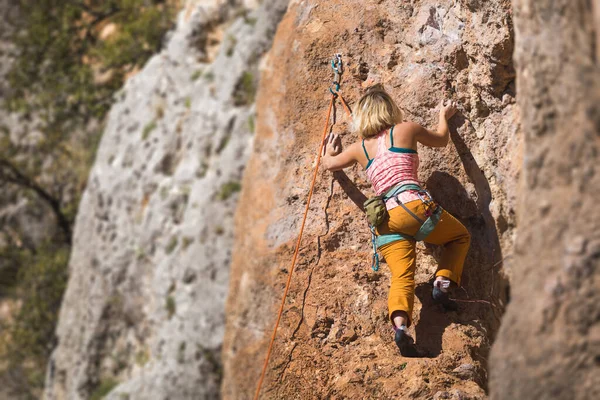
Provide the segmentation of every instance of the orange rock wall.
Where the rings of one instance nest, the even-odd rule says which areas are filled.
[[[381,81],[406,113],[406,118],[434,128],[437,116],[436,106],[445,93],[460,104],[460,115],[453,119],[451,129],[452,142],[444,149],[419,148],[421,163],[419,175],[439,202],[469,228],[473,238],[464,273],[464,289],[458,292],[460,312],[446,314],[431,303],[429,281],[433,275],[440,249],[419,244],[414,335],[429,357],[406,360],[399,355],[387,317],[388,268],[384,263],[378,273],[371,271],[370,235],[359,204],[373,192],[359,165],[337,174],[324,171],[319,175],[292,284],[262,392],[262,399],[450,398],[477,399],[486,397],[487,378],[486,359],[507,300],[515,226],[516,183],[521,162],[521,144],[512,59],[513,39],[510,2],[506,1],[293,1],[279,27],[272,48],[264,64],[257,102],[256,136],[253,153],[246,170],[237,212],[225,341],[223,348],[224,376],[222,391],[224,399],[245,399],[253,396],[287,277],[315,163],[329,99],[328,87],[333,75],[328,61],[335,52],[342,52],[346,65],[341,88],[351,107],[367,84]],[[338,102],[335,109],[333,132],[341,133],[345,146],[358,139],[349,129],[349,121]]]

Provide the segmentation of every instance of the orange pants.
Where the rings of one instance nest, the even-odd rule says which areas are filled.
[[[416,263],[415,241],[409,240],[402,240],[382,246],[379,250],[389,266],[392,274],[390,291],[388,297],[388,308],[390,320],[394,311],[405,311],[409,319],[407,326],[411,324],[414,300],[415,286],[414,278]],[[444,210],[442,215],[434,230],[424,239],[425,242],[437,245],[442,245],[444,249],[435,275],[447,277],[459,286],[464,262],[470,243],[470,235],[466,228],[455,218]],[[400,205],[388,211],[390,218],[378,227],[377,234],[383,234],[396,232],[414,236],[421,226],[415,218],[406,212]],[[404,204],[422,220],[428,219],[425,215],[425,206],[421,200],[415,200]]]

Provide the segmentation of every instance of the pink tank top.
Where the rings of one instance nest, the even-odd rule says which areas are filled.
[[[377,195],[381,195],[400,182],[405,183],[412,183],[419,184],[417,173],[419,162],[418,153],[413,149],[394,147],[393,142],[393,126],[389,132],[391,148],[387,148],[386,143],[387,130],[378,135],[377,140],[377,153],[374,158],[370,158],[363,141],[363,149],[369,161],[366,168],[366,173],[374,188]],[[410,190],[399,194],[399,200],[405,203],[419,199],[416,191]],[[399,205],[393,197],[387,201],[386,205],[388,210]]]

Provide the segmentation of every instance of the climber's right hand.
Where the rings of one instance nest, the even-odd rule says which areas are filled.
[[[342,149],[341,141],[339,135],[335,134],[329,134],[326,139],[323,148],[323,155],[335,156],[341,153]]]
[[[440,117],[442,117],[446,120],[449,120],[457,111],[456,104],[454,101],[442,99],[440,103]]]

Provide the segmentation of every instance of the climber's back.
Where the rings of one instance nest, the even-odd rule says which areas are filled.
[[[418,184],[418,177],[417,173],[419,161],[417,150],[410,147],[400,147],[394,145],[394,131],[396,127],[392,127],[391,129],[384,131],[374,138],[369,143],[363,138],[362,145],[365,157],[367,158],[366,173],[374,188],[377,194],[380,195],[384,193],[393,186],[400,182],[410,183],[414,183]],[[401,123],[398,127],[403,128]],[[367,151],[370,146],[371,152]]]

